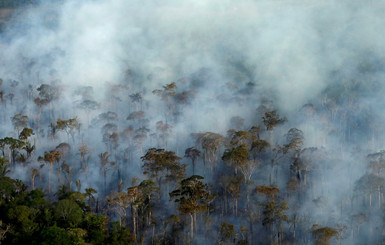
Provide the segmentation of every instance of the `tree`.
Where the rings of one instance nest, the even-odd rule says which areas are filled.
[[[293,161],[291,162],[290,169],[294,174],[298,181],[305,186],[306,186],[308,181],[307,178],[308,173],[315,169],[314,159],[318,160],[322,160],[323,158],[323,152],[318,149],[314,147],[311,147],[303,149],[298,153],[297,152],[295,157]]]
[[[290,220],[285,212],[289,209],[288,204],[285,202],[279,202],[275,200],[271,200],[262,204],[263,208],[263,216],[262,225],[266,227],[271,233],[272,229],[272,225],[276,225],[276,232],[277,242],[280,243],[282,242],[283,238],[282,223],[283,221],[287,222]],[[272,241],[272,238],[269,239]]]
[[[142,122],[143,124],[145,117],[145,112],[143,111],[133,111],[135,112],[131,112],[127,117],[126,120],[128,120],[136,122]]]
[[[14,127],[17,131],[17,135],[19,135],[21,129],[27,127],[28,121],[28,116],[24,115],[20,113],[19,114],[15,114],[12,118],[11,116],[12,123]]]
[[[24,128],[20,134],[19,135],[19,140],[21,140],[25,143],[22,149],[24,149],[27,153],[27,159],[30,158],[32,153],[35,149],[35,145],[32,145],[30,141],[29,142],[28,138],[35,134],[34,133],[32,129],[28,128]]]
[[[107,189],[106,178],[107,180],[107,171],[109,170],[108,168],[108,164],[112,165],[116,165],[114,164],[116,163],[109,160],[109,156],[110,156],[108,152],[104,152],[99,155],[101,168],[103,176],[103,192],[106,193]]]
[[[83,165],[86,155],[92,152],[92,151],[93,150],[88,147],[86,142],[83,142],[82,145],[79,146],[78,149],[80,153],[80,168],[83,169]],[[87,164],[86,168],[88,168],[88,161],[87,159]]]
[[[13,137],[6,137],[2,139],[0,139],[0,148],[1,148],[3,152],[3,156],[4,156],[5,148],[8,147],[8,159],[12,166],[12,163],[14,163],[16,152],[16,150],[21,149],[25,146],[25,142],[21,140],[12,138]]]
[[[49,172],[50,172],[48,176],[48,192],[51,192],[51,175],[52,171],[53,163],[60,161],[62,155],[60,152],[54,151],[50,151],[52,152],[45,152],[44,157],[41,157],[41,156],[37,159],[40,161],[49,162],[50,164]]]
[[[190,216],[190,233],[191,241],[195,240],[194,239],[194,222],[196,231],[196,213],[206,211],[209,205],[214,199],[216,195],[211,194],[208,188],[208,184],[203,184],[201,180],[204,179],[202,176],[194,175],[190,177],[182,180],[178,188],[173,191],[169,194],[171,199],[178,203],[178,209],[182,214]]]
[[[95,199],[94,194],[98,193],[97,192],[95,189],[91,188],[86,188],[85,190],[85,194],[88,200],[88,205],[90,208],[92,212],[93,203]]]
[[[43,245],[57,244],[58,245],[65,245],[70,244],[70,237],[66,230],[63,228],[58,227],[56,224],[53,226],[52,226],[44,228],[41,234],[43,241]]]
[[[36,98],[35,97],[34,102],[38,108],[39,112],[37,116],[37,136],[39,136],[40,132],[40,119],[42,114],[42,110],[43,106],[46,106],[49,102],[50,101],[46,99]]]
[[[117,193],[113,193],[108,196],[107,199],[108,204],[116,211],[119,217],[119,226],[124,227],[125,227],[125,219],[127,215],[127,209],[132,201],[132,200],[129,194],[124,192],[119,192]]]
[[[314,224],[312,228],[312,235],[315,241],[315,245],[329,245],[332,238],[338,235],[338,231],[336,229],[329,227],[320,227],[319,225],[315,224]]]
[[[41,84],[37,90],[38,92],[39,90],[39,95],[41,99],[48,101],[48,103],[52,101],[53,100],[58,99],[60,92],[58,88],[54,86],[46,84]]]
[[[139,104],[143,103],[142,102],[142,97],[140,93],[134,93],[130,95],[129,96],[131,100],[131,102],[133,102],[134,103],[136,107],[136,111],[140,110],[139,109]]]
[[[208,163],[214,164],[214,163],[217,159],[217,151],[224,141],[224,137],[222,135],[210,132],[208,132],[204,133],[192,134],[193,138],[194,136],[196,140],[196,145],[200,146],[203,150],[203,161],[205,165],[206,161],[210,162]]]
[[[55,151],[51,151],[49,152],[45,152],[44,157],[43,159],[40,159],[50,163],[50,168],[51,170],[54,162],[55,164],[55,162],[60,160],[62,155],[62,153]]]
[[[249,151],[250,151],[255,140],[256,135],[251,132],[245,131],[235,131],[231,136],[229,143],[227,145],[228,147],[223,154],[222,159],[226,164],[234,169],[236,175],[238,174],[238,170],[240,170],[243,176],[245,181],[250,182],[252,176],[256,169],[258,165],[258,160],[250,160],[250,155]]]
[[[134,134],[133,140],[135,145],[140,148],[140,154],[144,153],[143,152],[143,144],[146,139],[147,139],[147,135],[150,130],[149,129],[145,127],[140,127],[142,128],[137,129],[134,131],[135,135]]]
[[[166,123],[163,123],[163,121],[158,121],[156,124],[156,129],[158,134],[158,138],[159,140],[158,145],[161,146],[167,147],[167,139],[170,135],[172,131],[172,126]]]
[[[22,128],[24,129],[20,132],[19,137],[20,140],[27,141],[30,136],[34,135],[34,133],[32,129],[28,128]]]
[[[131,233],[128,228],[120,226],[119,223],[115,222],[114,221],[111,225],[111,234],[108,240],[107,244],[116,245],[132,245],[136,244],[132,234]]]
[[[296,157],[297,157],[303,145],[304,139],[304,133],[300,130],[296,128],[291,128],[286,135],[286,139],[288,143],[284,146],[284,151],[287,152],[291,149],[295,150],[296,152]]]
[[[278,187],[274,186],[259,185],[258,187],[257,185],[254,191],[257,194],[261,194],[267,197],[268,199],[277,198],[277,195],[280,191]]]
[[[235,175],[237,175],[237,171],[240,166],[245,165],[248,161],[249,153],[247,149],[245,144],[242,145],[231,149],[226,149],[222,157],[222,160],[230,166],[234,168],[235,172]],[[243,177],[246,179],[246,176]]]
[[[92,100],[87,99],[85,100],[84,100],[80,103],[79,108],[80,108],[86,111],[87,114],[89,114],[91,110],[95,110],[99,108],[100,107],[98,103],[97,102]]]
[[[71,227],[73,228],[77,226],[82,220],[83,212],[79,206],[74,200],[68,199],[63,199],[58,201],[55,208],[55,215],[58,219],[61,224],[65,227]]]
[[[152,218],[152,206],[153,206],[152,202],[155,198],[155,193],[157,193],[160,191],[153,180],[149,179],[150,180],[143,180],[138,186],[140,194],[140,198],[138,201],[139,209],[142,214],[147,216],[147,222],[148,226],[151,222]]]
[[[35,188],[35,178],[38,173],[39,173],[38,169],[33,169],[31,174],[32,186],[32,190],[36,189]]]
[[[273,142],[273,132],[276,127],[281,124],[285,123],[287,120],[285,117],[281,118],[280,117],[277,113],[277,111],[273,110],[274,111],[269,111],[265,112],[264,116],[262,117],[264,125],[265,125],[267,130],[270,131],[270,143],[272,146]]]
[[[108,111],[109,112],[105,112],[98,115],[99,120],[103,121],[105,123],[111,123],[113,121],[118,121],[119,119],[119,118],[116,112]]]
[[[184,178],[186,165],[180,163],[180,159],[175,153],[171,151],[167,151],[163,149],[152,148],[147,151],[145,155],[140,158],[144,163],[142,167],[143,173],[156,180],[161,192],[162,182],[170,183],[171,180],[175,182],[179,180]]]
[[[0,159],[0,177],[4,177],[6,174],[10,173],[10,171],[7,164],[8,164],[8,163],[7,159],[3,156],[1,156]]]
[[[172,115],[173,109],[174,111],[175,106],[172,102],[172,98],[176,95],[176,90],[177,86],[175,82],[173,82],[164,86],[163,85],[163,89],[157,89],[152,91],[152,93],[161,97],[161,101],[162,99],[165,103],[168,109],[168,116]]]
[[[58,118],[55,126],[55,129],[61,131],[65,131],[67,135],[69,142],[69,136],[71,135],[73,142],[75,142],[75,140],[74,136],[75,130],[79,130],[80,128],[80,124],[77,118],[76,117],[71,119],[65,120],[61,120],[63,119]]]
[[[67,143],[63,142],[61,143],[55,147],[55,151],[61,153],[62,155],[63,160],[65,160],[65,157],[67,153],[71,151],[71,146]]]
[[[231,243],[229,242],[233,237],[234,239],[235,233],[234,226],[235,225],[225,222],[221,224],[220,229],[220,240],[219,242],[220,244],[228,242]]]
[[[195,173],[195,161],[197,157],[200,157],[201,152],[197,149],[194,147],[190,147],[185,150],[185,155],[184,157],[190,158],[192,162],[193,172],[193,176]]]
[[[11,232],[11,225],[9,224],[4,224],[3,221],[0,220],[0,243],[6,238],[6,234]]]
[[[356,181],[354,191],[362,196],[367,197],[369,194],[369,207],[372,207],[372,195],[377,192],[378,194],[378,200],[379,208],[381,205],[381,198],[383,191],[385,188],[385,178],[372,174],[365,174],[365,175],[360,178],[360,179]]]
[[[384,174],[385,170],[385,151],[382,151],[374,153],[368,155],[367,158],[369,171],[370,169],[375,175],[380,176]]]

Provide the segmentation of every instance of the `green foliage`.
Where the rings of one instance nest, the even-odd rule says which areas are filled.
[[[224,222],[224,223],[221,224],[220,231],[221,237],[223,241],[225,241],[231,239],[233,236],[234,238],[235,233],[234,229],[234,225],[229,223]]]
[[[185,170],[186,166],[179,161],[181,158],[177,156],[174,152],[170,151],[166,151],[163,149],[152,148],[147,151],[145,155],[141,158],[144,163],[142,167],[144,174],[149,175],[149,177],[157,179],[159,185],[161,185],[162,178],[164,177],[167,182],[172,181],[176,181],[182,179],[185,175]]]
[[[288,120],[284,117],[285,118],[280,118],[280,116],[276,113],[278,112],[274,110],[272,111],[265,112],[265,113],[262,119],[263,119],[263,122],[266,127],[266,129],[270,131],[274,130],[275,127],[286,122]]]
[[[217,159],[217,152],[219,148],[223,143],[225,139],[222,135],[216,133],[210,132],[206,132],[204,133],[192,134],[192,135],[196,140],[196,145],[201,147],[203,150],[203,157],[204,161],[207,161],[211,163],[215,162]]]
[[[287,222],[290,220],[285,212],[290,209],[289,208],[288,204],[285,202],[278,202],[274,200],[270,201],[268,201],[264,204],[263,205],[263,216],[262,225],[268,227],[269,227],[274,224],[281,224],[282,220]]]
[[[0,177],[2,177],[9,173],[10,173],[9,167],[8,166],[8,162],[6,158],[7,157],[1,156],[0,159]]]
[[[32,129],[28,128],[24,128],[19,135],[19,139],[24,141],[28,139],[31,135],[34,135],[34,133]]]
[[[15,227],[16,227],[17,231],[25,237],[30,237],[38,228],[37,224],[33,220],[33,209],[31,209],[27,206],[23,205],[18,205],[18,206],[10,208],[8,211],[8,218]]]
[[[86,236],[85,239],[87,241],[93,241],[94,244],[101,244],[105,241],[106,237],[108,219],[106,216],[98,215],[91,213],[90,213],[85,214],[85,215],[81,226],[88,231]]]
[[[226,149],[221,159],[233,167],[237,167],[241,165],[246,164],[247,160],[249,157],[249,152],[246,148],[246,145],[244,144],[241,145],[235,148],[230,149],[232,150]]]
[[[1,203],[5,201],[10,199],[12,195],[16,190],[16,188],[15,181],[12,179],[8,177],[2,176],[0,176],[0,194],[1,198],[0,201]]]
[[[135,244],[135,241],[133,236],[128,228],[120,226],[118,222],[113,222],[111,225],[111,233],[110,238],[109,238],[107,243],[113,245],[124,245]]]
[[[329,227],[319,227],[316,223],[312,228],[312,235],[315,241],[315,245],[329,245],[331,239],[339,234],[337,230],[333,228]]]
[[[209,205],[217,195],[210,194],[207,184],[204,184],[200,181],[204,178],[198,175],[194,175],[190,177],[181,181],[180,184],[180,188],[176,189],[169,194],[171,199],[178,203],[178,210],[183,214],[191,214],[204,211],[208,208],[208,204]]]
[[[69,120],[63,120],[59,118],[58,117],[55,128],[58,130],[62,130],[66,132],[67,134],[71,134],[75,132],[73,131],[76,130],[80,128],[80,126],[79,122],[77,118],[67,119]]]
[[[75,227],[81,223],[83,214],[82,210],[76,202],[72,200],[68,199],[62,199],[64,200],[59,200],[55,208],[55,216],[60,223],[61,224],[66,227]]]
[[[20,149],[25,145],[25,142],[21,140],[12,138],[13,137],[6,137],[2,139],[0,139],[0,145],[3,146],[8,146],[11,150]]]
[[[261,195],[263,195],[268,198],[276,198],[278,193],[280,192],[279,188],[275,186],[272,186],[260,185],[255,187],[254,193]]]
[[[44,229],[41,233],[42,243],[40,244],[45,245],[66,245],[71,244],[71,238],[67,231],[63,228],[58,227],[55,225]]]

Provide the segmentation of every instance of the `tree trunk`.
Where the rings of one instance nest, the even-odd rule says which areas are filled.
[[[193,175],[195,175],[195,160],[192,159]]]
[[[192,214],[190,212],[189,216],[190,214],[190,232],[191,242],[193,242],[194,236],[194,219]]]
[[[136,225],[136,217],[135,210],[136,209],[132,208],[133,223],[133,230],[134,240],[136,240],[136,232],[137,234]]]
[[[273,130],[270,130],[270,145],[273,146]]]
[[[237,199],[235,199],[235,215],[237,218],[237,213],[238,207],[237,209],[238,205]]]
[[[40,126],[40,119],[42,112],[41,106],[39,109],[39,113],[37,119],[37,135],[36,133],[37,137],[38,138],[39,138]]]

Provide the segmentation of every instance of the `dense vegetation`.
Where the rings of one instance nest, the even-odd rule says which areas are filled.
[[[338,42],[350,48],[361,48],[362,55],[344,57],[337,67],[320,65],[323,74],[308,82],[309,73],[318,73],[317,69],[307,72],[300,61],[301,72],[291,66],[298,57],[289,40],[288,64],[284,63],[285,55],[270,58],[274,28],[270,26],[255,35],[242,29],[252,27],[252,21],[247,21],[247,11],[236,14],[237,8],[224,8],[224,17],[217,8],[201,11],[219,18],[214,30],[199,25],[189,29],[188,22],[174,28],[175,20],[164,18],[176,13],[169,2],[150,14],[141,16],[149,7],[124,5],[124,1],[67,1],[28,8],[29,1],[0,1],[0,7],[26,6],[7,24],[0,36],[0,47],[4,48],[0,72],[0,244],[288,244],[381,244],[385,242],[384,217],[385,164],[383,102],[383,71],[385,66],[379,52],[369,52],[367,46],[345,42],[344,31]],[[251,35],[250,47],[240,44],[245,36],[229,35],[239,37],[236,41],[212,35],[220,30],[225,33]],[[323,18],[311,28],[321,37],[322,46],[328,39],[323,26],[333,21]],[[268,33],[264,49],[251,48],[256,36]],[[201,21],[203,15],[182,17],[178,20]],[[334,54],[317,57],[320,63],[335,59]],[[118,13],[122,5],[129,9],[116,19],[110,13]],[[246,17],[232,26],[233,18],[226,22],[228,16],[244,17],[244,12]],[[96,23],[86,18],[96,12]],[[286,81],[294,78],[307,80],[290,83]],[[247,58],[251,49],[257,58]],[[335,42],[326,42],[325,46],[333,46]]]
[[[18,92],[27,91],[26,98],[36,105],[30,114],[17,113],[10,118],[2,117],[4,121],[10,120],[15,128],[11,135],[0,139],[2,155],[1,162],[1,239],[6,244],[114,244],[143,243],[165,244],[202,242],[231,244],[304,243],[328,244],[332,238],[344,241],[357,238],[366,223],[366,232],[376,228],[369,224],[371,215],[382,212],[383,192],[385,181],[383,170],[385,165],[384,151],[367,155],[367,172],[352,186],[352,194],[343,194],[337,207],[332,208],[337,221],[346,216],[350,222],[336,223],[323,213],[330,212],[327,195],[329,186],[323,182],[323,175],[338,168],[339,160],[336,156],[345,154],[343,150],[333,154],[322,148],[304,147],[305,134],[299,129],[293,128],[283,131],[288,121],[272,108],[272,101],[265,101],[255,111],[256,119],[254,127],[245,128],[244,119],[238,116],[231,118],[230,123],[233,127],[224,135],[213,132],[190,133],[195,145],[187,147],[182,155],[166,150],[172,141],[182,141],[172,134],[172,124],[178,120],[176,108],[183,105],[179,98],[183,95],[187,98],[194,95],[177,91],[177,83],[166,84],[162,89],[152,91],[166,104],[165,113],[169,123],[157,122],[155,132],[151,135],[145,115],[144,100],[140,93],[134,93],[126,98],[131,109],[126,119],[118,121],[123,115],[113,111],[102,112],[87,125],[82,125],[76,117],[67,119],[56,118],[55,103],[60,102],[59,84],[52,85],[42,84],[34,90],[26,90],[17,81],[8,81],[14,88],[13,92],[2,89],[2,106],[4,111],[17,102]],[[84,141],[84,132],[99,125],[103,134],[101,138],[106,151],[93,152],[90,146],[94,143]],[[321,116],[331,120],[328,111],[307,103],[299,112],[306,122]],[[85,99],[78,105],[87,110],[96,110],[99,105],[96,101]],[[341,101],[324,105],[332,114],[345,98],[339,97]],[[13,179],[7,176],[17,176],[19,171],[25,171],[28,177],[23,181]],[[89,88],[79,88],[85,98],[90,98]],[[100,177],[99,181],[88,175],[91,168]],[[132,165],[139,160],[133,158],[142,152],[139,166]],[[146,141],[154,142],[148,144],[157,148],[143,148]],[[134,175],[138,166],[143,174]],[[382,235],[369,238],[382,240]],[[355,213],[364,206],[366,211]],[[315,213],[309,214],[305,205]],[[326,194],[320,196],[319,189]],[[57,144],[62,138],[65,142]],[[305,203],[311,198],[311,203]]]

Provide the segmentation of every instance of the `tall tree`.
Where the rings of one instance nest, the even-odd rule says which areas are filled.
[[[168,123],[168,119],[173,115],[175,108],[174,98],[176,94],[176,90],[177,86],[175,82],[172,82],[172,83],[164,85],[163,88],[164,89],[157,89],[152,91],[152,93],[161,97],[161,101],[162,99],[166,105],[167,109],[166,116],[165,114],[166,123]]]
[[[22,129],[27,127],[28,121],[28,116],[24,115],[20,113],[17,114],[16,114],[11,118],[12,122],[12,123],[14,127],[17,131],[17,135],[19,135],[21,130]]]
[[[215,163],[217,159],[217,152],[220,147],[221,147],[225,139],[222,135],[210,132],[204,132],[206,133],[202,133],[192,134],[192,135],[196,140],[196,145],[200,146],[203,150],[203,160],[204,164],[205,164],[207,160],[211,165],[211,169]]]
[[[193,174],[194,176],[195,174],[195,161],[197,157],[200,157],[201,152],[197,149],[194,147],[190,147],[185,150],[185,155],[184,157],[190,158],[192,162]]]
[[[50,194],[51,190],[51,176],[53,168],[53,163],[58,162],[61,158],[62,154],[60,152],[52,151],[50,152],[46,152],[44,153],[44,157],[39,156],[38,160],[41,161],[49,162],[50,164],[49,172],[48,177],[48,191]]]
[[[32,190],[36,189],[35,188],[35,180],[36,174],[37,176],[39,172],[38,169],[33,169],[31,174],[32,186]]]
[[[202,212],[206,211],[209,205],[213,200],[217,196],[210,193],[209,189],[207,184],[203,184],[201,180],[204,179],[202,176],[194,175],[181,181],[179,187],[170,193],[170,198],[178,203],[178,209],[182,214],[190,216],[190,236],[192,243],[194,240],[194,223],[196,225],[196,215],[198,212]]]
[[[74,135],[77,129],[78,131],[80,128],[80,124],[77,118],[75,117],[76,118],[71,118],[67,120],[63,120],[59,118],[57,120],[55,127],[56,130],[63,131],[67,134],[68,140],[69,142],[69,136],[73,137],[72,138],[73,144],[75,141]]]
[[[167,151],[163,149],[152,148],[147,151],[145,155],[141,157],[143,163],[142,170],[143,168],[143,173],[156,180],[161,192],[163,182],[169,183],[171,181],[175,182],[179,180],[184,178],[186,165],[180,163],[181,158],[177,156],[173,151]]]
[[[48,104],[50,102],[46,99],[43,99],[38,97],[34,99],[34,102],[38,108],[39,112],[37,116],[37,136],[41,135],[40,134],[40,120],[42,113],[42,108]]]
[[[272,111],[265,112],[264,116],[262,117],[264,125],[265,125],[267,130],[270,131],[270,144],[273,145],[273,132],[276,127],[281,124],[285,123],[288,120],[284,117],[282,118],[276,113],[278,112],[274,110]]]

